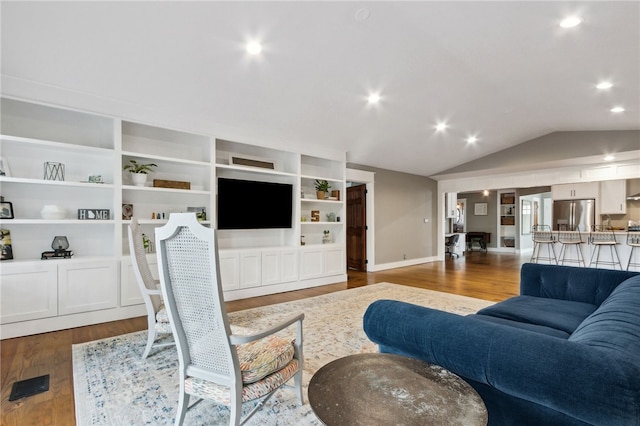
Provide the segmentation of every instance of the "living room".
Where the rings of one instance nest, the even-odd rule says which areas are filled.
[[[11,230],[13,260],[2,261],[4,271],[27,265],[30,273],[52,266],[39,256],[51,250],[54,237],[66,235],[74,258],[59,270],[48,270],[51,281],[37,291],[49,312],[36,319],[15,317],[3,325],[3,339],[145,315],[135,282],[123,270],[131,266],[126,235],[128,220],[119,216],[127,204],[143,219],[147,236],[166,221],[154,216],[205,205],[208,226],[216,227],[218,179],[227,177],[290,184],[295,190],[290,231],[222,230],[220,236],[234,283],[228,288],[229,301],[306,288],[310,291],[348,282],[346,192],[353,181],[369,187],[366,269],[371,275],[398,268],[445,261],[444,235],[448,232],[444,194],[526,189],[581,182],[627,181],[627,197],[638,192],[640,140],[637,2],[554,4],[416,2],[408,5],[389,2],[282,3],[206,2],[184,5],[175,2],[63,3],[2,2],[2,94],[3,104],[2,156],[12,170],[1,179],[3,202],[11,206],[11,217],[2,216],[2,228]],[[122,168],[130,159],[161,163],[152,179],[192,182],[188,196],[175,189],[135,188]],[[281,263],[291,254],[307,257],[295,266],[293,282],[279,277],[270,289],[264,276],[255,274],[253,284],[242,280],[269,256]],[[66,287],[68,299],[60,298],[58,285],[77,272],[65,267],[92,261],[91,279],[105,281],[99,291],[83,295],[85,277]],[[234,153],[253,161],[278,160],[273,170],[248,171],[228,163]],[[43,162],[64,163],[68,182],[43,182]],[[328,178],[342,199],[316,200],[313,178]],[[88,223],[75,219],[80,209],[109,209],[110,219]],[[40,215],[46,204],[66,208],[65,219],[45,219]],[[557,25],[566,14],[583,14],[583,23],[570,29]],[[4,315],[20,314],[23,307],[3,295]],[[640,220],[638,200],[627,202],[627,220]],[[250,38],[264,42],[258,55],[243,51]],[[76,132],[71,143],[52,136]],[[91,175],[107,179],[88,188]],[[312,222],[312,211],[322,214],[318,224]],[[603,80],[613,83],[610,88],[596,88]],[[330,243],[321,242],[324,230],[329,231]],[[494,198],[489,208],[499,208]]]

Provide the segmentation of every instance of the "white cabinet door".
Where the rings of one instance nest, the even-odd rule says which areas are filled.
[[[325,275],[334,275],[341,274],[345,273],[345,254],[344,250],[341,245],[337,247],[327,248],[324,255],[324,271]]]
[[[300,279],[308,279],[322,277],[324,274],[324,249],[320,247],[305,249],[300,252]]]
[[[256,287],[261,285],[261,252],[257,251],[255,252],[241,252],[240,257],[240,288],[247,288]]]
[[[56,316],[58,303],[57,268],[54,262],[43,261],[37,263],[3,264],[1,269],[0,296],[0,320],[2,324]]]
[[[448,192],[450,193],[446,193],[446,218],[454,218],[456,217],[457,205],[457,193],[455,192]]]
[[[131,257],[125,257],[121,263],[121,272],[120,305],[123,306],[128,306],[145,303],[140,291],[140,287],[135,276],[133,268]],[[157,258],[155,254],[151,255],[147,255],[147,259],[152,275],[154,279],[159,279],[159,274],[157,264]]]
[[[597,199],[599,194],[599,182],[587,182],[585,183],[566,184],[558,185],[551,185],[552,195],[552,199],[556,200],[577,199]]]
[[[292,282],[298,280],[298,250],[273,251],[269,250],[262,253],[262,285],[271,285],[281,283]]]
[[[281,252],[277,251],[267,251],[262,253],[261,265],[262,271],[262,285],[271,285],[276,284],[281,282],[281,268],[282,256]]]
[[[626,180],[613,180],[611,181],[604,181],[600,182],[599,213],[602,214],[626,214]]]
[[[298,280],[298,250],[286,250],[281,253],[281,273],[280,282],[292,282]]]
[[[576,184],[574,189],[575,199],[597,199],[599,194],[599,182],[589,182],[585,183]]]
[[[59,314],[61,315],[115,308],[117,304],[118,287],[117,264],[116,260],[96,260],[94,261],[72,262],[68,263],[60,262],[58,266],[58,282],[59,288],[58,298]]]
[[[220,272],[223,291],[240,289],[240,268],[239,255],[237,252],[219,251],[219,258]]]

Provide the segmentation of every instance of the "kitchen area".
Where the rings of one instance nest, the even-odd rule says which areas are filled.
[[[612,247],[600,247],[600,257],[605,257],[613,263],[605,267],[625,270],[628,264],[640,264],[640,248],[636,248],[630,261],[633,246],[627,243],[640,242],[640,178],[553,185],[543,187],[450,193],[455,195],[455,205],[453,195],[447,197],[446,204],[445,236],[460,234],[464,244],[459,244],[457,249],[461,255],[469,251],[483,250],[518,253],[525,255],[533,251],[533,239],[532,230],[534,226],[545,225],[556,235],[562,231],[579,232],[583,242],[580,246],[587,267],[597,246],[590,241],[595,226],[611,229],[617,243]],[[476,236],[477,244],[470,244],[469,234]],[[484,235],[484,248],[478,240],[477,235]],[[556,241],[556,250],[559,254],[562,244]],[[639,266],[631,266],[631,270],[640,270]],[[616,261],[612,257],[619,258],[619,267]]]

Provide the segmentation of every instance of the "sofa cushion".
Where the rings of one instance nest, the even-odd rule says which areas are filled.
[[[528,296],[517,296],[478,311],[476,315],[484,315],[519,322],[547,327],[565,332],[570,334],[591,314],[596,310],[597,306],[591,304],[579,302],[556,299],[552,299]]]
[[[533,324],[510,320],[502,318],[486,315],[477,315],[473,314],[466,317],[473,320],[479,320],[496,324],[501,324],[520,329],[527,330],[550,336],[566,339],[570,336],[570,333],[557,329],[540,325]]]
[[[594,313],[585,319],[570,337],[570,341],[577,342],[595,347],[613,350],[622,355],[631,359],[635,359],[639,368],[638,354],[640,354],[640,274],[625,281],[619,285]]]

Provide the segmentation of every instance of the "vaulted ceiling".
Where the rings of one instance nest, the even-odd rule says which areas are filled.
[[[555,131],[640,129],[640,2],[562,2],[234,2],[3,2],[2,6],[2,86],[11,88],[16,82],[84,94],[158,112],[158,116],[179,116],[199,130],[240,140],[260,141],[304,152],[314,145],[347,152],[349,162],[428,176]],[[571,14],[583,18],[580,26],[561,29],[559,22]],[[263,51],[253,56],[244,50],[248,41],[260,41]],[[381,96],[377,105],[366,102],[372,92]],[[595,87],[601,81],[612,82],[612,88],[600,90]],[[446,122],[447,128],[439,133],[434,126]],[[625,112],[610,112],[616,106],[624,107]],[[467,137],[476,136],[477,142],[469,143]]]

